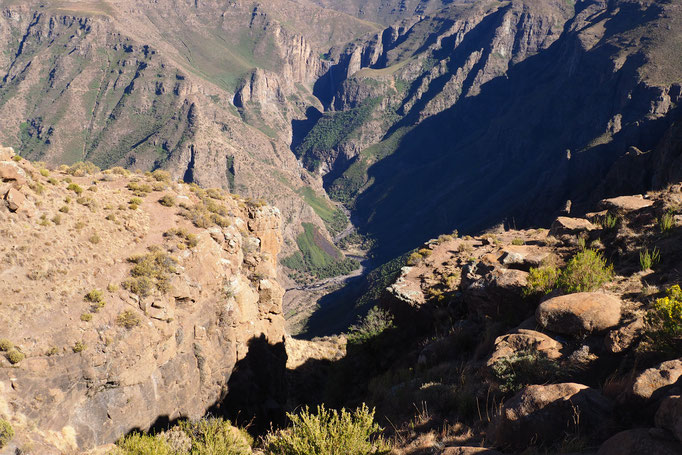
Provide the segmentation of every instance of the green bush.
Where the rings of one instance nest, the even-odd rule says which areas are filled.
[[[555,361],[547,357],[544,353],[533,350],[523,350],[515,353],[511,356],[498,359],[492,366],[493,377],[498,384],[501,392],[506,393],[513,393],[530,384],[539,384],[554,380],[558,377],[560,370],[559,364]]]
[[[171,181],[171,176],[169,172],[162,170],[159,169],[152,172],[151,175],[156,181],[170,183]]]
[[[682,335],[682,290],[679,285],[674,285],[666,291],[666,296],[662,298],[657,299],[654,304],[654,308],[647,313],[647,321],[651,331],[656,332],[657,334],[667,338],[676,338]]]
[[[512,240],[512,245],[519,246],[526,244],[524,243],[526,242],[522,239],[520,238],[516,238]]]
[[[289,428],[268,434],[265,439],[266,452],[271,455],[356,455],[385,454],[389,453],[389,447],[380,437],[372,438],[383,430],[374,421],[374,411],[363,405],[352,413],[344,409],[340,411],[326,409],[324,406],[318,406],[316,414],[311,413],[306,406],[299,414],[287,414],[292,423]]]
[[[651,252],[646,248],[640,252],[639,257],[641,269],[644,271],[649,269],[660,262],[660,250],[657,248],[655,246]]]
[[[162,205],[166,207],[171,207],[175,205],[175,200],[173,196],[168,194],[167,194],[160,198],[158,202]]]
[[[162,292],[166,292],[169,287],[170,274],[175,272],[176,260],[164,252],[159,250],[154,250],[145,255],[135,256],[127,260],[135,264],[130,273],[132,278],[123,282],[122,286],[126,289],[142,297],[148,296],[155,288]]]
[[[131,329],[139,325],[141,321],[140,317],[132,310],[126,310],[118,314],[116,321],[117,325],[121,326],[127,329]]]
[[[584,249],[578,253],[573,257],[562,271],[558,280],[559,287],[566,293],[587,292],[595,290],[613,278],[613,267],[607,264],[601,253],[591,249]]]
[[[84,298],[85,300],[93,303],[97,303],[102,301],[103,299],[103,295],[102,291],[97,289],[94,289],[87,293]]]
[[[169,445],[164,439],[157,436],[147,435],[139,433],[131,433],[117,442],[117,444],[120,450],[111,454],[134,455],[173,455],[174,453]]]
[[[386,330],[394,327],[393,318],[390,313],[378,307],[373,307],[359,323],[350,327],[347,335],[348,343],[355,344],[361,344],[379,335]]]
[[[0,419],[0,449],[6,446],[9,441],[14,437],[14,431],[11,425],[8,421],[4,419]]]
[[[561,272],[557,267],[547,265],[536,268],[530,268],[526,286],[523,292],[526,296],[534,294],[547,294],[556,288]]]
[[[21,352],[14,348],[11,348],[7,353],[7,358],[11,364],[16,364],[22,361],[25,357],[25,355]]]
[[[71,183],[67,186],[67,190],[74,191],[77,195],[81,195],[83,191],[82,187],[75,183]]]
[[[76,177],[97,173],[101,169],[91,162],[76,162],[65,171],[69,174]]]
[[[77,341],[72,348],[72,351],[75,353],[79,353],[87,349],[87,345],[83,342],[81,341]]]
[[[0,339],[0,351],[8,351],[14,347],[14,345],[10,340],[6,339]]]

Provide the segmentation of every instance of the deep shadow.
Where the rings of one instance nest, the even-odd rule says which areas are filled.
[[[294,152],[303,141],[308,133],[310,132],[317,122],[323,115],[320,111],[313,107],[308,107],[305,114],[306,118],[302,120],[292,120],[292,137],[291,150]]]

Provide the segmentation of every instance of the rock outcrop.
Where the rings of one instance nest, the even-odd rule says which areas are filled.
[[[282,242],[280,213],[277,209],[248,202],[218,190],[205,191],[197,187],[172,182],[167,174],[129,174],[121,168],[100,173],[64,167],[59,170],[39,169],[22,159],[13,162],[25,175],[29,184],[13,190],[22,195],[21,211],[0,205],[0,230],[7,241],[0,247],[4,263],[0,276],[0,334],[26,357],[18,361],[8,354],[0,356],[0,417],[9,420],[17,432],[8,449],[32,445],[38,454],[53,454],[85,449],[112,442],[133,428],[146,429],[156,422],[181,417],[197,418],[241,387],[231,373],[238,363],[243,374],[250,365],[266,362],[273,378],[284,373],[284,321],[281,310],[282,289],[276,279],[276,261]],[[284,404],[282,396],[258,396],[267,402]],[[261,390],[278,392],[260,376]]]

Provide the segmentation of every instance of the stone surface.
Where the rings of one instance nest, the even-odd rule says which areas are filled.
[[[444,449],[441,453],[441,455],[502,455],[502,453],[493,449],[481,447],[459,446],[461,447],[448,447]]]
[[[655,423],[657,427],[665,429],[671,432],[678,441],[682,442],[682,396],[678,395],[672,395],[663,399],[655,415]]]
[[[664,440],[653,438],[648,429],[632,429],[623,431],[613,436],[603,443],[600,447],[597,455],[682,455],[682,446],[676,441]]]
[[[642,195],[634,195],[630,196],[623,196],[602,200],[600,205],[606,209],[613,209],[621,211],[633,211],[652,206],[653,205],[653,201],[649,199],[645,199]]]
[[[580,218],[562,217],[558,217],[553,223],[548,234],[556,237],[566,235],[576,235],[580,233],[597,229],[597,227],[588,220]]]
[[[645,370],[636,377],[631,391],[634,396],[645,399],[649,398],[658,390],[664,387],[674,384],[682,375],[682,359],[677,359],[664,362],[655,367]]]
[[[6,204],[10,211],[15,212],[21,209],[24,205],[26,201],[25,196],[21,192],[14,188],[10,188],[4,197]]]
[[[590,293],[586,292],[572,294],[551,298],[541,303],[536,310],[536,319],[541,326],[557,333],[578,335],[605,330],[618,324],[621,316],[621,301],[616,297],[601,293]]]
[[[496,446],[513,449],[523,449],[532,444],[551,443],[560,439],[568,432],[580,431],[584,434],[592,434],[599,431],[606,423],[612,408],[612,404],[597,391],[584,385],[571,383],[547,385],[534,385],[526,387],[504,403],[499,416],[490,425],[488,435],[494,442]]]
[[[556,359],[561,357],[561,344],[547,335],[533,330],[519,329],[517,333],[508,334],[498,337],[495,341],[495,345],[493,353],[487,363],[490,366],[502,357],[509,357],[521,351],[533,350],[544,354],[551,359]]]
[[[606,336],[605,341],[605,346],[609,352],[614,354],[622,352],[628,349],[644,332],[645,326],[643,318],[637,318],[637,319],[609,332]]]

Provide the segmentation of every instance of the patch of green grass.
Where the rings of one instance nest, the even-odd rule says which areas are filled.
[[[311,187],[304,187],[297,191],[297,192],[324,222],[330,234],[335,235],[345,229],[348,224],[348,220],[343,211],[333,206],[323,198],[317,195]]]
[[[373,307],[361,321],[357,324],[350,326],[347,336],[348,343],[355,344],[360,344],[368,341],[378,336],[386,330],[395,327],[392,315],[388,312],[378,307]]]
[[[4,419],[0,419],[0,450],[4,447],[11,441],[14,436],[14,431],[11,425],[8,421]]]
[[[652,267],[660,262],[660,250],[655,246],[651,252],[646,247],[644,250],[640,251],[639,258],[641,268],[643,271],[651,269]]]
[[[502,393],[513,393],[530,384],[540,384],[557,378],[560,371],[560,365],[555,361],[550,359],[543,353],[532,350],[516,352],[512,356],[500,358],[492,366],[493,375]]]

